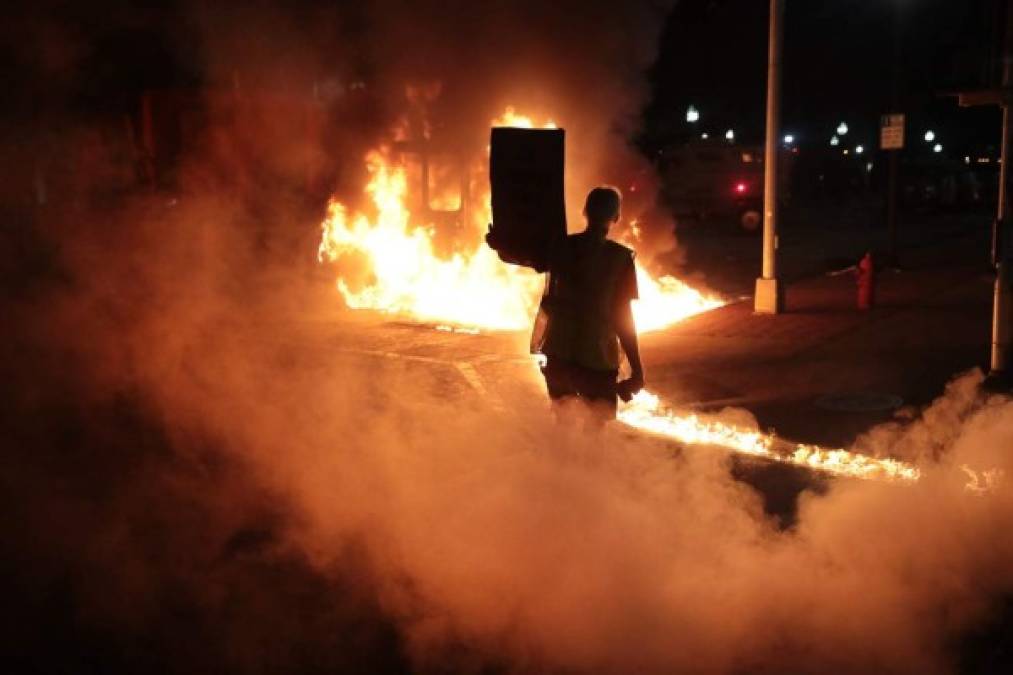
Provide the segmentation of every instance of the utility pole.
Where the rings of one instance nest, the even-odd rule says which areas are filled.
[[[900,149],[889,151],[888,164],[887,207],[887,221],[889,241],[888,245],[887,264],[893,267],[899,267],[897,224],[897,201],[899,162]],[[895,14],[891,102],[894,114],[900,112],[900,86],[902,63],[902,14],[903,10],[901,2],[895,0]]]
[[[781,100],[781,67],[783,36],[782,29],[785,0],[770,0],[765,153],[763,243],[762,276],[756,280],[754,299],[754,310],[759,313],[776,314],[784,310],[784,290],[777,276],[777,256],[778,176]]]
[[[1011,262],[1007,254],[1009,231],[1008,221],[1009,211],[1007,196],[1010,135],[1010,89],[1013,78],[1013,0],[1008,0],[1006,8],[1006,28],[1003,47],[1002,84],[1002,123],[997,213],[993,228],[992,256],[996,271],[993,296],[993,319],[989,378],[994,382],[1008,382],[1010,377],[1011,359],[1010,321],[1013,316],[1011,309],[1010,268]]]
[[[1013,261],[1009,255],[1009,213],[1008,194],[1010,135],[1010,106],[1013,101],[1013,0],[1007,0],[1005,10],[1005,28],[1002,49],[1002,80],[999,87],[957,93],[959,105],[963,107],[999,105],[1002,111],[1002,126],[1000,146],[1000,168],[996,217],[992,224],[991,262],[995,270],[995,279],[993,289],[993,315],[989,374],[985,384],[989,388],[1007,390],[1013,385],[1013,331],[1011,325],[1013,318],[1013,268]]]

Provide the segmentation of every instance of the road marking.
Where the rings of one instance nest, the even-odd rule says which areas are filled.
[[[453,363],[464,378],[489,405],[492,408],[498,412],[505,412],[506,408],[499,396],[488,390],[485,386],[479,373],[471,363],[461,361]]]
[[[434,364],[453,365],[455,362],[451,360],[415,355],[403,354],[395,352],[376,350],[346,348],[336,350],[341,353],[353,354],[410,361]]]
[[[482,377],[472,363],[431,357],[403,354],[389,351],[358,349],[339,349],[343,353],[354,354],[440,365],[451,366],[457,370],[466,382],[490,407],[498,412],[505,412],[507,408],[500,397],[485,386]],[[492,359],[483,359],[484,362]]]

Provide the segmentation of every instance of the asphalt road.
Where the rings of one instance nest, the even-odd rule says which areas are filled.
[[[378,312],[335,310],[334,316],[291,324],[291,335],[279,349],[291,353],[293,358],[319,360],[321,366],[338,373],[345,367],[367,367],[377,377],[377,388],[395,393],[409,382],[412,389],[421,386],[436,399],[445,401],[448,414],[464,408],[513,418],[519,425],[532,416],[548,415],[549,407],[542,380],[533,357],[528,354],[527,331],[488,331],[477,334],[448,332],[433,325],[399,320]],[[794,520],[797,495],[804,489],[822,490],[829,477],[782,464],[732,454],[733,474],[761,491],[767,511],[789,525]],[[670,355],[663,330],[653,335],[644,348],[649,367],[662,372]],[[673,451],[729,452],[718,448],[685,448],[673,441],[655,438]],[[620,433],[646,437],[646,432],[619,426]]]

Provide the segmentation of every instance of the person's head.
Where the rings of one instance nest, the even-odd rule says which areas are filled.
[[[620,218],[621,194],[618,189],[610,186],[601,186],[593,189],[587,195],[583,212],[587,220],[588,230],[596,230],[606,233],[611,225],[617,222]]]

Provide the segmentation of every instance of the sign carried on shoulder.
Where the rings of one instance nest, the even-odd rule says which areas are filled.
[[[889,114],[881,116],[880,141],[880,148],[884,150],[898,150],[904,147],[905,114]]]
[[[528,129],[501,127],[492,129],[490,149],[490,170],[492,223],[486,240],[503,261],[544,271],[547,267],[549,254],[554,243],[566,236],[566,219],[564,189],[564,131],[560,129]]]

